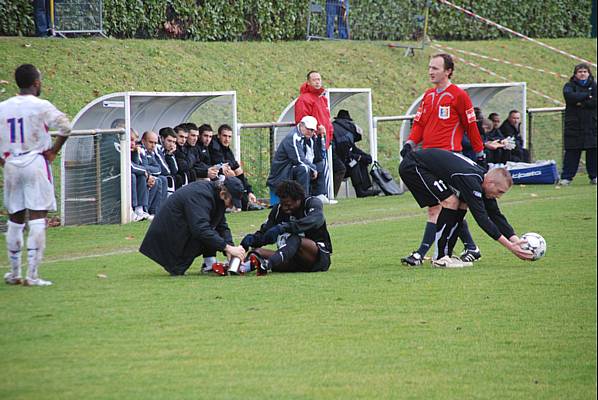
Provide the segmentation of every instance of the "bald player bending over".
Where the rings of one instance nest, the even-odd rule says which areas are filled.
[[[432,264],[437,267],[460,268],[473,264],[452,256],[460,225],[469,209],[477,223],[489,236],[498,241],[521,260],[532,260],[532,252],[521,248],[524,241],[520,240],[500,210],[496,200],[512,187],[512,179],[508,171],[503,168],[492,169],[488,172],[466,157],[460,154],[438,149],[425,149],[421,151],[408,153],[400,164],[399,170],[401,178],[410,190],[420,207],[430,207],[440,204],[442,208],[437,221],[435,241],[436,251]]]

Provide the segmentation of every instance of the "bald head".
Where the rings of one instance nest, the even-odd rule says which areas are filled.
[[[158,143],[158,136],[155,132],[151,131],[147,131],[143,133],[142,142],[144,146],[147,150],[148,152],[153,153],[155,150]]]
[[[495,199],[499,198],[511,188],[513,184],[513,182],[510,172],[504,168],[500,167],[491,169],[485,174],[484,179],[482,186],[486,197],[491,199]]]

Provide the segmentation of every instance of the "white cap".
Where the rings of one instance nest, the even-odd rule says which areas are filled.
[[[304,124],[306,128],[312,130],[316,130],[317,128],[317,119],[312,116],[304,116],[301,120],[300,122]]]

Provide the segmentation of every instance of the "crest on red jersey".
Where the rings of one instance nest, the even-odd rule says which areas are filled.
[[[441,119],[449,119],[450,117],[450,106],[439,106],[438,110],[438,118]]]

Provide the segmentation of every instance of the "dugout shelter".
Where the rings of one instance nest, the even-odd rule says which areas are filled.
[[[335,118],[339,110],[344,109],[349,112],[354,122],[363,129],[363,140],[357,144],[362,149],[371,154],[374,161],[377,160],[377,144],[373,127],[372,94],[370,88],[331,88],[326,90],[325,94],[328,100],[332,121]],[[277,122],[286,122],[290,123],[294,122],[296,98],[287,106],[278,118]],[[334,198],[332,179],[332,150],[330,146],[328,150],[328,177],[327,181],[328,195],[330,199]],[[274,133],[275,147],[277,147],[285,136],[290,132],[293,127],[277,127]]]
[[[131,195],[130,134],[107,133],[99,135],[73,136],[65,143],[61,160],[61,225],[69,225],[119,223],[130,223]],[[228,123],[235,131],[237,123],[236,91],[222,91],[220,92],[122,92],[109,94],[95,99],[82,108],[73,120],[73,130],[124,128],[126,133],[133,129],[141,136],[143,132],[151,130],[157,133],[161,127],[173,127],[183,122],[210,123],[215,130],[221,124]],[[232,147],[239,147],[233,142]]]

